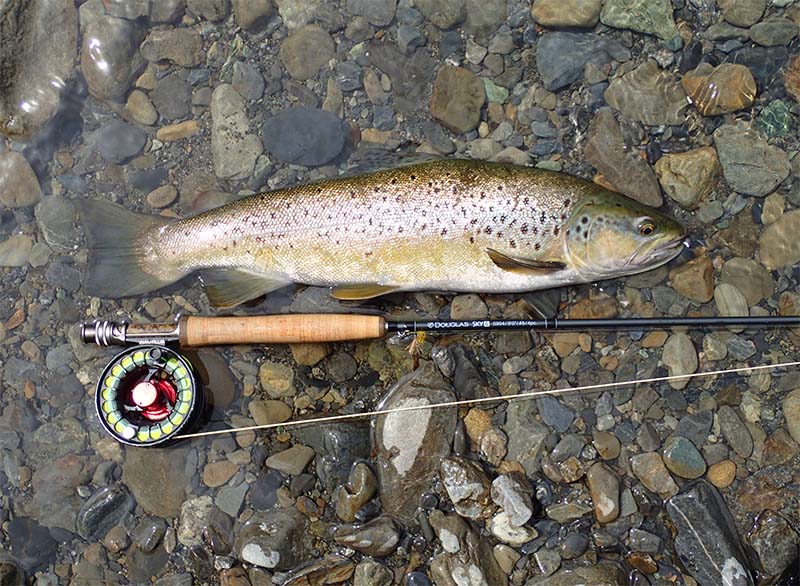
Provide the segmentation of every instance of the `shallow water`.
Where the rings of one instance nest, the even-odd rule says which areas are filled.
[[[134,1],[5,0],[0,12],[0,296],[0,583],[75,584],[461,584],[466,573],[491,584],[721,584],[718,559],[700,554],[707,545],[739,567],[745,583],[788,583],[797,552],[800,391],[792,368],[715,376],[427,412],[370,420],[214,435],[156,448],[127,447],[107,435],[96,416],[95,385],[116,351],[82,343],[78,325],[86,321],[170,322],[175,315],[215,315],[195,277],[148,295],[124,299],[90,298],[83,289],[88,253],[74,201],[100,197],[140,212],[181,218],[252,193],[345,173],[366,149],[497,160],[560,170],[601,183],[674,215],[691,228],[691,246],[666,267],[625,279],[523,295],[396,294],[357,306],[332,301],[324,288],[289,287],[236,310],[237,314],[378,310],[397,318],[680,316],[797,314],[797,122],[797,27],[800,11],[792,1],[696,0],[551,2],[506,0],[253,1],[200,0]],[[635,331],[547,334],[528,332],[426,337],[416,373],[406,339],[323,345],[213,347],[185,353],[198,369],[209,404],[195,430],[220,430],[392,406],[468,399],[792,361],[796,355],[796,331]]]

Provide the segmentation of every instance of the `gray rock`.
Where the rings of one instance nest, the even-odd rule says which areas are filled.
[[[25,452],[37,468],[68,454],[81,452],[86,446],[87,435],[85,429],[77,419],[70,417],[63,417],[46,423],[39,427],[31,434],[24,436],[23,441]]]
[[[299,29],[292,33],[282,42],[279,52],[280,59],[292,77],[302,81],[314,77],[320,69],[328,63],[334,52],[334,42],[330,35],[320,27],[315,25],[310,25]]]
[[[715,143],[726,181],[739,193],[761,197],[770,194],[789,175],[791,168],[787,155],[782,149],[768,144],[762,135],[748,124],[741,122],[724,124],[714,132]]]
[[[437,64],[426,50],[422,49],[416,51],[409,57],[395,44],[387,42],[381,42],[373,41],[368,44],[368,52],[371,63],[387,75],[391,79],[395,104],[398,110],[405,113],[415,113],[425,108],[427,99],[430,93],[430,84],[437,70]]]
[[[464,583],[464,577],[469,577],[470,583],[477,584],[490,584],[494,586],[508,586],[508,577],[501,569],[496,560],[489,540],[480,537],[473,531],[468,529],[458,543],[459,549],[457,553],[446,552],[436,556],[430,561],[430,574],[435,584],[450,585]]]
[[[687,415],[681,418],[675,431],[675,434],[689,439],[695,446],[699,448],[704,444],[713,423],[713,413],[710,411],[701,411]]]
[[[102,158],[110,163],[120,164],[129,160],[141,152],[147,140],[147,133],[136,126],[131,125],[119,119],[113,119],[102,126],[92,134],[89,140]]]
[[[337,63],[334,74],[334,78],[341,90],[347,92],[354,91],[361,88],[362,84],[361,73],[361,68],[357,62],[350,60]]]
[[[313,20],[323,4],[322,0],[274,0],[280,15],[287,28],[291,31],[307,24]]]
[[[0,77],[3,81],[0,90],[0,132],[10,136],[27,137],[42,127],[55,113],[59,107],[62,89],[74,77],[76,56],[78,44],[78,13],[74,2],[52,2],[45,0],[7,0],[0,10]]]
[[[663,202],[657,177],[646,161],[639,156],[635,145],[627,145],[619,125],[610,108],[601,108],[596,112],[590,127],[585,152],[588,160],[609,182],[618,191],[642,203],[658,208]]]
[[[137,49],[144,35],[144,30],[132,21],[108,16],[102,16],[90,24],[85,31],[81,51],[81,68],[91,94],[100,100],[121,100],[125,96],[146,63]]]
[[[627,575],[618,564],[611,562],[601,562],[594,566],[563,569],[545,578],[535,577],[526,582],[524,586],[574,586],[578,584],[590,584],[594,586],[617,586],[621,584],[627,584]]]
[[[142,552],[151,552],[160,543],[166,532],[167,527],[166,522],[162,519],[148,516],[142,519],[132,531],[131,536],[133,542]]]
[[[800,389],[795,389],[784,397],[782,404],[782,409],[788,432],[796,442],[800,442]]]
[[[800,228],[800,211],[794,210],[783,214],[777,221],[770,225],[760,234],[758,251],[760,262],[770,270],[773,270],[796,264],[800,259],[800,239],[795,238]]]
[[[218,21],[227,17],[230,11],[230,0],[187,0],[187,7],[195,15],[210,21]]]
[[[754,446],[752,436],[743,422],[735,410],[730,405],[722,405],[717,412],[718,421],[722,432],[726,440],[732,449],[742,458],[748,458],[752,454]]]
[[[46,568],[55,561],[59,545],[47,529],[43,527],[33,519],[23,516],[17,516],[8,523],[7,533],[11,549],[14,553],[15,560],[27,571],[32,573]]]
[[[403,24],[398,27],[397,38],[399,47],[406,53],[410,54],[417,48],[425,45],[427,40],[423,32],[419,28],[409,25]]]
[[[286,509],[280,508],[262,513],[256,513],[237,529],[235,544],[235,554],[239,560],[267,569],[289,570],[307,559],[309,552],[305,541],[307,520],[301,512],[293,507]]]
[[[187,547],[200,545],[203,543],[202,534],[208,518],[214,508],[213,500],[210,496],[206,495],[195,498],[188,499],[181,504],[180,520],[177,531],[178,542]]]
[[[313,449],[304,445],[296,444],[288,449],[279,452],[269,457],[265,462],[265,466],[276,470],[287,475],[297,475],[303,472],[305,468],[314,458],[315,454]]]
[[[507,16],[507,4],[506,0],[466,0],[465,4],[466,10],[466,19],[464,23],[464,30],[469,34],[474,35],[479,41],[488,40],[506,20]]]
[[[445,408],[441,409],[399,412],[378,416],[372,434],[372,448],[378,454],[376,464],[380,498],[384,510],[404,523],[413,524],[419,499],[423,492],[428,489],[440,463],[449,453],[457,419],[455,409]],[[387,409],[453,401],[455,396],[450,386],[431,364],[427,364],[403,378],[388,392],[378,408]]]
[[[434,84],[430,105],[431,116],[455,133],[465,133],[476,128],[479,122],[480,111],[486,99],[485,86],[475,74],[466,69],[445,64],[438,72]]]
[[[798,24],[787,18],[776,17],[767,19],[752,26],[750,30],[750,37],[752,41],[760,45],[769,47],[773,46],[788,45],[798,32]]]
[[[353,578],[353,586],[390,586],[393,582],[393,573],[385,566],[376,561],[365,558],[356,566]]]
[[[43,236],[46,243],[56,252],[69,252],[79,245],[80,239],[75,226],[77,214],[74,204],[69,200],[59,195],[52,195],[43,199],[35,208],[35,216],[39,233]]]
[[[186,462],[190,452],[185,448],[152,448],[145,450],[133,447],[125,449],[125,460],[123,466],[122,482],[131,490],[137,502],[147,513],[166,518],[178,517],[186,495],[186,486],[191,486],[192,471],[188,473],[184,466],[176,466],[176,462]]]
[[[543,421],[558,432],[563,433],[569,429],[575,417],[575,413],[568,407],[564,405],[555,397],[548,395],[537,398],[536,403]]]
[[[0,205],[13,209],[31,206],[39,202],[42,194],[38,179],[26,158],[20,153],[10,150],[0,153]]]
[[[317,454],[315,462],[315,470],[327,492],[332,493],[336,487],[346,482],[354,464],[358,461],[370,458],[370,428],[368,424],[354,421],[324,426],[309,426],[297,430],[295,434],[300,442],[313,448]],[[390,512],[385,501],[384,509]]]
[[[767,575],[776,576],[780,574],[793,562],[797,555],[797,549],[800,544],[800,537],[785,517],[774,511],[767,510],[758,515],[754,525],[748,534],[748,542],[757,553],[762,568]]]
[[[133,498],[125,487],[119,484],[100,488],[90,498],[86,500],[78,513],[76,525],[78,534],[87,541],[98,541],[115,525],[119,523],[136,506]]]
[[[273,508],[278,503],[277,491],[284,483],[285,477],[276,470],[270,470],[262,474],[250,485],[249,494],[250,505],[257,510],[265,511]]]
[[[397,4],[397,0],[347,0],[347,11],[353,15],[366,17],[370,23],[375,26],[382,27],[388,26],[394,18]]]
[[[643,33],[656,35],[664,41],[670,49],[676,50],[681,47],[682,41],[673,18],[673,4],[668,0],[608,0],[604,5],[600,17],[602,23],[611,27],[629,29]]]
[[[683,333],[675,333],[670,336],[664,346],[661,361],[668,367],[670,376],[678,376],[695,373],[698,367],[698,357],[697,352],[689,336]],[[686,387],[690,379],[686,378],[678,378],[669,381],[669,385],[675,389],[682,389]]]
[[[680,493],[667,501],[666,509],[677,531],[675,546],[680,560],[693,577],[701,584],[728,584],[732,586],[750,586],[754,584],[736,528],[730,513],[719,491],[705,480],[700,480],[688,486]],[[707,546],[714,543],[714,547]]]
[[[172,121],[180,119],[188,115],[190,111],[192,92],[191,85],[184,80],[180,75],[173,74],[160,79],[157,84],[151,95],[152,100],[158,112],[165,120]]]
[[[553,549],[542,548],[534,554],[533,559],[536,568],[543,578],[551,575],[557,571],[561,564],[561,556]]]
[[[233,486],[225,486],[220,489],[216,496],[215,503],[221,510],[232,517],[237,517],[241,509],[244,499],[249,487],[245,481]]]
[[[530,487],[523,485],[520,478],[513,477],[509,475],[501,475],[493,480],[490,493],[493,502],[501,508],[508,516],[510,524],[516,528],[526,524],[533,514],[533,508]]]
[[[236,24],[250,32],[257,32],[264,27],[275,10],[272,0],[233,0],[233,10]]]
[[[157,2],[151,2],[149,7],[150,9],[149,14],[151,22],[156,23],[173,23],[180,19],[185,12],[186,4],[186,0],[160,0]]]
[[[677,125],[683,122],[688,104],[685,92],[679,80],[666,71],[659,68],[655,61],[648,60],[637,68],[613,80],[604,94],[607,103],[622,113],[625,119],[640,122],[649,126],[670,125]]]
[[[193,29],[183,28],[152,30],[140,47],[141,55],[150,62],[166,61],[182,67],[193,67],[201,63],[203,59],[202,46],[202,39],[199,33]]]
[[[232,86],[241,96],[247,100],[254,101],[260,99],[263,94],[265,86],[264,79],[256,68],[248,63],[236,61],[233,68]]]
[[[311,167],[320,166],[330,162],[338,156],[344,147],[347,129],[346,124],[332,113],[308,108],[289,108],[268,119],[264,126],[264,143],[266,148],[274,157],[283,162]]]
[[[377,480],[371,469],[363,461],[355,465],[345,486],[340,487],[337,494],[336,509],[337,516],[344,521],[350,523],[354,521],[357,513],[374,495],[378,487]]]
[[[394,552],[400,539],[400,532],[396,524],[390,516],[382,515],[362,525],[351,526],[345,525],[338,528],[334,534],[334,540],[341,545],[346,546],[373,557],[385,557]]]
[[[546,88],[552,92],[570,85],[582,77],[586,63],[591,63],[600,69],[613,60],[624,61],[630,59],[630,52],[617,42],[589,33],[553,32],[542,36],[537,43],[536,58],[537,68]]]
[[[509,438],[507,460],[519,462],[525,469],[528,475],[533,475],[541,469],[541,461],[545,448],[545,440],[549,432],[547,427],[535,419],[537,412],[532,402],[521,401],[511,403],[507,408],[506,420],[503,430]]]
[[[0,242],[0,267],[20,267],[25,266],[28,262],[30,254],[34,244],[32,239],[28,235],[16,234]]]
[[[466,16],[466,7],[465,0],[415,0],[415,5],[425,17],[429,20],[436,26],[442,29],[448,29],[463,21]]]
[[[37,468],[32,477],[33,499],[25,505],[25,512],[45,526],[76,532],[76,518],[83,503],[76,490],[80,486],[87,484],[91,479],[94,466],[87,457],[70,454],[61,458],[52,460]]]
[[[767,0],[720,0],[718,4],[726,21],[736,26],[743,27],[749,27],[755,24],[759,21],[765,10],[767,5]]]
[[[720,282],[732,284],[743,293],[749,306],[756,305],[773,294],[775,287],[775,283],[769,271],[754,260],[749,258],[733,257],[725,263],[719,275]]]
[[[222,179],[245,179],[252,174],[256,160],[262,152],[262,145],[256,136],[248,133],[249,125],[246,114],[245,105],[240,95],[228,84],[221,84],[213,91],[211,103],[212,129],[211,145],[215,174]]]
[[[683,478],[692,479],[702,476],[706,470],[706,463],[699,451],[691,441],[679,435],[675,435],[667,439],[664,445],[663,454],[664,463],[671,472]]]
[[[490,494],[491,484],[483,469],[476,463],[459,456],[450,456],[441,461],[440,476],[446,491],[458,515],[472,519],[483,519],[491,515],[493,511]]]
[[[562,558],[569,560],[577,558],[585,552],[589,544],[589,536],[585,533],[569,533],[561,542],[559,545],[559,552]]]

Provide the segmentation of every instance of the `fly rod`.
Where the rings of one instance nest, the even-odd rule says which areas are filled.
[[[444,333],[521,330],[549,331],[640,330],[655,328],[686,327],[700,329],[737,326],[752,327],[800,326],[800,316],[585,319],[538,319],[418,320],[392,321],[378,315],[337,314],[283,314],[285,315],[210,317],[183,316],[170,323],[133,324],[101,320],[81,325],[80,335],[84,342],[105,346],[128,346],[114,357],[100,376],[95,397],[96,412],[104,429],[119,442],[134,446],[154,446],[171,440],[199,435],[190,433],[206,413],[206,398],[199,377],[191,361],[179,352],[179,348],[229,344],[270,344],[351,341],[377,339],[387,335],[426,332]]]

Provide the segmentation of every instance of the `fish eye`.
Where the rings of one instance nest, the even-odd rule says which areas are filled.
[[[654,224],[650,221],[646,221],[641,223],[639,227],[639,231],[642,236],[650,236],[655,233],[655,228]]]

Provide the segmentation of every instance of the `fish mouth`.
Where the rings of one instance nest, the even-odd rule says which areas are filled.
[[[638,265],[653,268],[666,263],[678,255],[686,244],[687,234],[685,232],[680,235],[664,242],[655,247],[645,250],[641,250],[644,246],[634,252],[628,260],[628,266]]]

